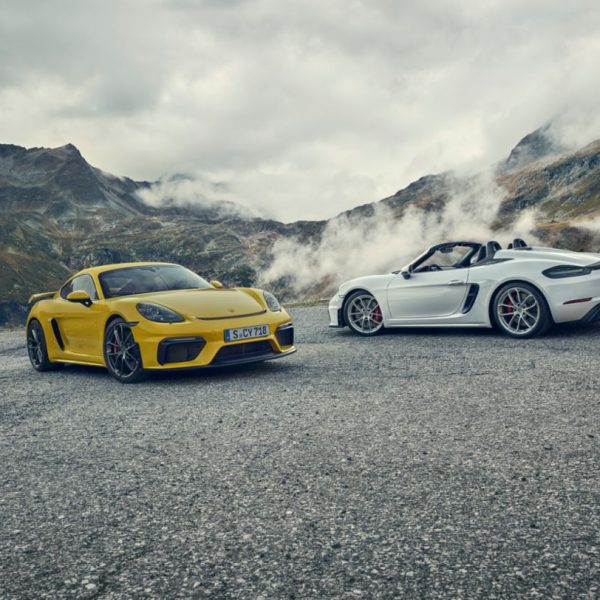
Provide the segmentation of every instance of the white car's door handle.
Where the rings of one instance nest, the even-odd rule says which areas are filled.
[[[463,285],[465,284],[465,282],[460,280],[452,280],[448,282],[448,285],[452,286]]]

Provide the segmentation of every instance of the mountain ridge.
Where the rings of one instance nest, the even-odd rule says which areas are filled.
[[[220,211],[218,204],[197,206],[193,209],[185,206],[150,206],[141,199],[141,192],[150,190],[155,183],[114,176],[89,164],[72,143],[56,148],[25,148],[11,144],[0,145],[0,323],[23,318],[30,293],[56,288],[71,273],[89,265],[134,260],[162,260],[179,262],[212,278],[219,278],[229,285],[252,285],[272,262],[274,249],[281,240],[290,240],[302,245],[318,247],[327,229],[341,221],[351,223],[373,218],[383,206],[391,219],[401,220],[409,209],[428,214],[442,211],[457,188],[468,186],[469,180],[450,172],[424,176],[380,201],[365,204],[343,212],[327,220],[286,223]],[[572,152],[546,139],[549,131],[542,128],[524,137],[496,170],[494,180],[505,192],[497,213],[495,227],[508,227],[526,210],[536,210],[535,234],[541,241],[578,250],[588,250],[598,243],[598,235],[584,225],[600,216],[600,139]],[[286,299],[294,294],[287,277],[269,284]],[[325,293],[331,277],[321,285],[310,286],[311,293]]]

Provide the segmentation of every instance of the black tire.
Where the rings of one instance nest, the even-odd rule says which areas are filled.
[[[51,362],[48,357],[47,346],[43,329],[40,323],[36,319],[32,319],[28,325],[27,330],[27,348],[30,361],[34,369],[40,372],[58,370],[64,367],[63,363]]]
[[[531,285],[523,282],[512,282],[504,285],[495,293],[492,308],[492,316],[494,324],[504,334],[514,338],[525,339],[536,337],[544,334],[552,326],[553,322],[549,308],[543,295],[538,289]]]
[[[348,296],[344,304],[343,312],[344,320],[352,332],[358,335],[369,337],[380,334],[384,329],[381,309],[375,297],[367,291],[357,290]]]
[[[138,383],[146,378],[139,346],[135,341],[131,327],[122,318],[116,318],[109,323],[105,331],[103,350],[106,368],[115,379],[122,383]]]

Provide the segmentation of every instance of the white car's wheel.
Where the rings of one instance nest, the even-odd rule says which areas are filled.
[[[520,338],[529,338],[543,334],[553,323],[545,300],[540,292],[534,286],[519,282],[506,284],[497,293],[494,300],[493,313],[495,323],[502,332],[510,336]]]
[[[380,333],[383,329],[383,320],[381,308],[374,296],[365,291],[356,291],[349,296],[344,306],[344,317],[346,323],[354,333],[365,336],[371,336]]]

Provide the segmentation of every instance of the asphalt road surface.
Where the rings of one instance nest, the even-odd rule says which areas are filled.
[[[22,332],[0,332],[0,598],[299,598],[595,598],[600,596],[600,328],[556,330],[542,339],[517,342],[487,331],[403,330],[365,340],[327,327],[325,307],[294,309],[299,352],[288,359],[226,371],[159,375],[140,385],[121,386],[102,369],[70,367],[58,373],[37,374],[29,367]]]

